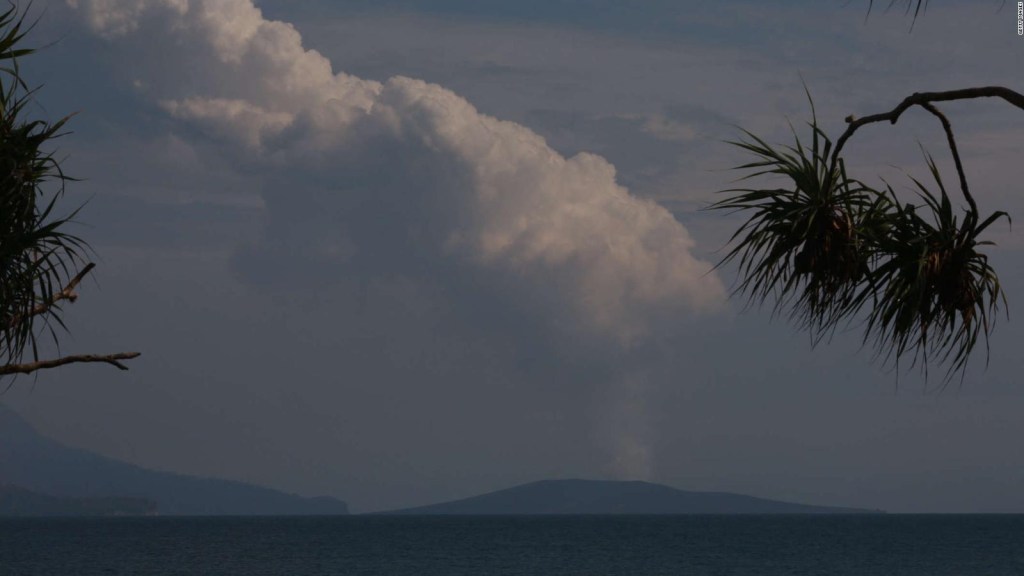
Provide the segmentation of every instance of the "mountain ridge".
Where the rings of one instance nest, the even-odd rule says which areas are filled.
[[[726,492],[702,492],[686,491],[659,484],[641,481],[615,481],[572,479],[539,480],[538,481],[461,499],[422,506],[379,512],[380,515],[603,515],[626,514],[864,514],[881,512],[876,510],[791,503]]]
[[[156,502],[160,515],[343,515],[349,513],[346,502],[329,497],[308,498],[239,481],[209,478],[152,470],[80,449],[68,447],[40,434],[19,415],[0,403],[0,485],[15,486],[50,497],[77,499],[134,498]]]

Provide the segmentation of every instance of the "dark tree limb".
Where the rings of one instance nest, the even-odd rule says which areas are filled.
[[[949,120],[932,103],[939,102],[987,97],[1001,98],[1014,106],[1024,110],[1024,95],[1005,87],[989,86],[948,91],[915,93],[905,99],[891,111],[859,118],[852,116],[846,117],[847,128],[837,141],[831,156],[830,165],[833,172],[837,165],[840,153],[847,140],[861,127],[873,123],[887,121],[895,125],[903,113],[912,106],[920,106],[938,118],[943,126],[959,177],[962,192],[971,209],[971,217],[976,219],[979,213],[977,205],[969,189],[966,177]]]
[[[29,374],[38,370],[49,369],[76,363],[106,363],[114,366],[122,370],[128,370],[127,366],[119,361],[128,360],[141,356],[139,352],[131,352],[106,355],[75,355],[54,359],[22,364],[9,364],[0,366],[0,376],[14,374]]]
[[[82,280],[96,265],[93,263],[88,263],[62,290],[52,295],[48,300],[38,305],[26,314],[17,316],[11,319],[10,326],[14,327],[28,319],[46,313],[59,301],[66,300],[73,303],[77,300],[78,296],[75,290],[78,285]]]
[[[947,117],[930,103],[925,103],[920,105],[939,119],[943,126],[959,178],[962,192],[970,207],[972,217],[976,219],[979,213],[977,205],[973,197],[970,192],[965,172],[960,157],[950,123]]]
[[[98,355],[92,354],[67,356],[55,359],[37,361],[26,363],[11,363],[0,366],[0,376],[16,374],[30,374],[39,370],[56,368],[70,364],[85,363],[104,363],[109,364],[121,370],[128,370],[127,366],[120,361],[125,360],[130,360],[140,356],[140,352],[129,352],[104,355]],[[95,263],[89,263],[78,272],[65,287],[32,309],[26,314],[14,317],[10,322],[10,326],[14,327],[35,317],[47,313],[59,302],[64,300],[75,302],[79,295],[74,291],[84,278],[95,267]]]
[[[872,115],[861,118],[847,117],[847,129],[838,139],[831,158],[832,166],[836,165],[840,153],[847,140],[861,127],[868,124],[884,121],[896,124],[901,115],[909,108],[915,105],[922,106],[929,103],[987,97],[994,97],[1001,98],[1014,106],[1024,110],[1024,95],[1008,88],[995,86],[989,86],[940,92],[932,92],[916,93],[906,98],[897,106],[889,112]]]

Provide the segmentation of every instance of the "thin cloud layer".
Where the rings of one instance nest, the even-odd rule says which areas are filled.
[[[480,114],[469,102],[441,86],[399,76],[382,83],[334,72],[329,61],[318,52],[304,49],[300,35],[290,24],[266,19],[250,0],[68,0],[95,33],[123,46],[137,90],[171,117],[195,127],[215,141],[230,144],[225,153],[247,169],[266,172],[267,225],[260,241],[242,253],[243,268],[273,271],[277,260],[345,273],[358,270],[408,275],[445,273],[464,279],[487,275],[489,285],[514,285],[508,297],[525,299],[554,320],[628,344],[647,334],[658,317],[712,310],[724,300],[724,289],[708,264],[693,255],[694,243],[685,229],[660,205],[636,198],[616,182],[615,168],[601,157],[583,153],[567,159],[550,148],[545,140],[525,127]]]

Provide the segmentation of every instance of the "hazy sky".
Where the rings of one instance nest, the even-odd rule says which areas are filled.
[[[801,77],[811,91],[824,129],[838,136],[845,117],[886,111],[912,92],[997,84],[1020,90],[1023,39],[1016,34],[1016,11],[997,2],[935,0],[910,33],[910,18],[876,11],[865,21],[867,1],[473,0],[51,0],[32,39],[37,45],[56,43],[22,64],[32,82],[44,84],[37,113],[52,118],[77,110],[72,134],[60,142],[67,172],[79,178],[64,201],[68,209],[87,201],[75,230],[94,246],[98,268],[70,311],[61,353],[143,351],[125,374],[104,366],[77,366],[20,379],[1,399],[57,440],[147,467],[248,481],[307,495],[330,494],[360,511],[429,503],[550,477],[643,479],[695,490],[722,490],[793,501],[907,511],[1024,511],[1023,322],[999,322],[988,368],[978,354],[963,384],[936,394],[915,374],[888,372],[864,349],[855,330],[813,350],[806,335],[726,297],[734,270],[709,271],[738,220],[701,211],[737,175],[725,169],[746,159],[722,141],[738,137],[738,125],[777,141],[789,141],[787,118],[801,132],[809,113]],[[947,104],[979,204],[1020,216],[1024,114],[999,101]],[[905,172],[924,177],[919,141],[948,165],[941,130],[926,113],[912,110],[896,125],[863,128],[848,147],[853,174],[875,185],[882,174],[910,199]],[[1014,311],[1024,302],[1024,236],[1001,223],[991,230],[1000,247],[990,251]]]

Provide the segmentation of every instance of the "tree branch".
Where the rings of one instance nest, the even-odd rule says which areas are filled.
[[[1024,110],[1024,95],[1008,88],[995,86],[989,86],[940,92],[934,92],[916,93],[906,98],[890,112],[871,115],[861,118],[847,117],[848,128],[838,139],[831,158],[831,167],[836,166],[840,152],[847,141],[857,129],[865,125],[877,122],[888,121],[895,125],[902,113],[912,106],[917,105],[923,106],[928,103],[988,97],[996,97],[1001,98],[1012,105]]]
[[[920,105],[937,117],[938,117],[946,133],[949,146],[953,157],[960,181],[962,193],[969,204],[971,209],[970,216],[975,222],[979,214],[977,205],[973,197],[970,193],[965,173],[958,151],[950,123],[947,117],[930,103],[924,103]]]
[[[62,300],[67,300],[74,303],[78,297],[74,290],[85,276],[96,266],[94,263],[88,263],[62,290],[54,294],[46,301],[38,305],[26,314],[13,317],[10,322],[10,326],[14,327],[28,319],[47,312],[51,308],[58,302]]]
[[[128,370],[128,367],[119,361],[128,360],[141,356],[139,352],[131,352],[106,355],[78,355],[68,356],[56,359],[40,361],[23,364],[9,364],[0,366],[0,376],[12,374],[29,374],[38,370],[54,368],[75,363],[105,363],[110,364],[122,370]]]

